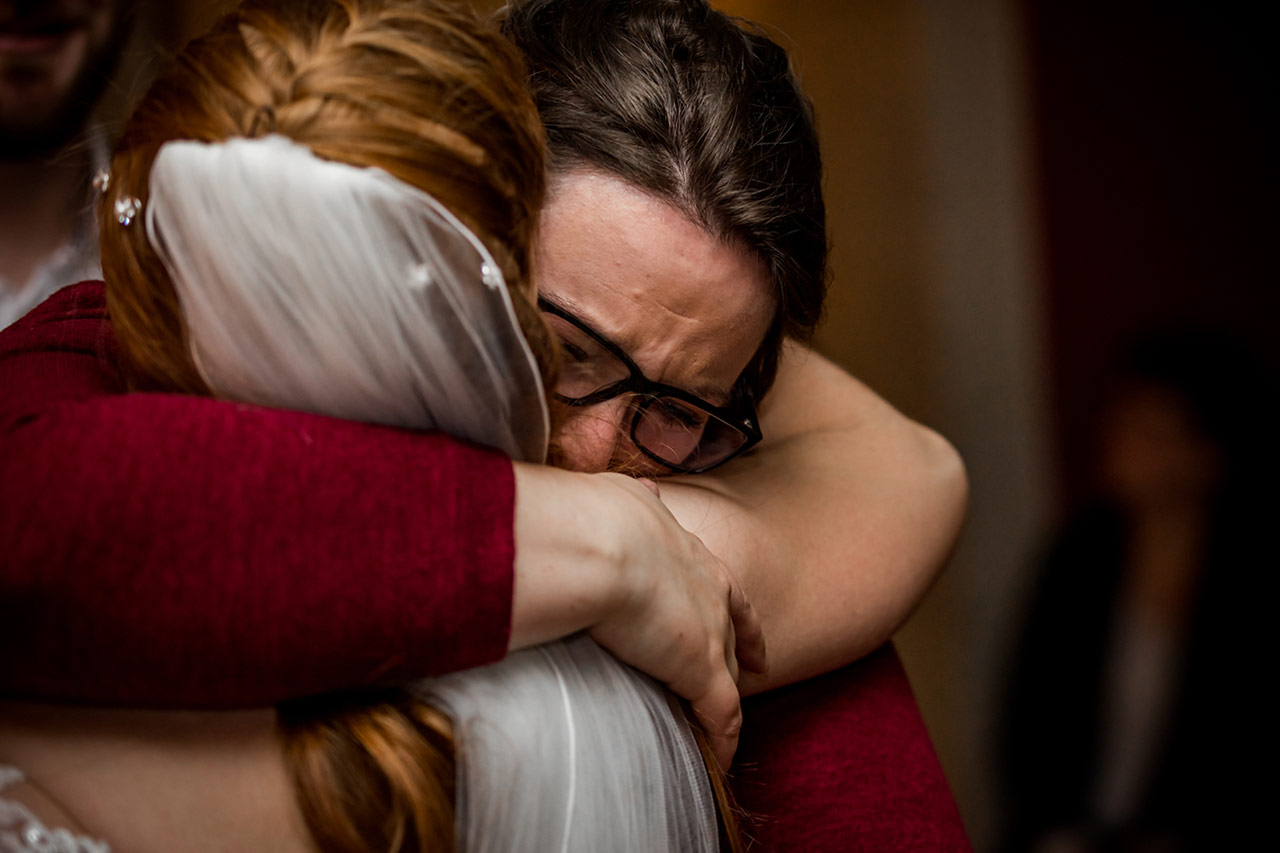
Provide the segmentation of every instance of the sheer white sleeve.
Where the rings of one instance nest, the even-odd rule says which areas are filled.
[[[103,841],[74,833],[64,827],[49,827],[20,802],[3,797],[3,789],[17,785],[25,780],[24,774],[16,768],[8,765],[0,765],[0,853],[110,853],[110,847]]]
[[[586,636],[519,651],[493,665],[419,683],[413,690],[452,717],[459,752],[457,800],[460,853],[604,851],[648,853],[655,851],[717,851],[717,819],[708,776],[686,720],[670,694],[652,680],[621,663]]]

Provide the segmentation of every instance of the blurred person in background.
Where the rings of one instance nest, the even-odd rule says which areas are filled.
[[[1015,655],[1001,732],[1008,812],[1005,845],[1010,850],[1060,851],[1221,849],[1226,838],[1248,839],[1258,811],[1245,806],[1255,787],[1243,768],[1263,728],[1248,721],[1258,706],[1247,700],[1258,675],[1247,666],[1259,620],[1250,611],[1257,594],[1248,580],[1263,560],[1262,536],[1274,517],[1274,460],[1265,448],[1265,424],[1257,410],[1276,390],[1256,361],[1231,340],[1205,333],[1176,329],[1149,335],[1131,347],[1120,365],[1099,429],[1097,500],[1074,516],[1047,552]]]
[[[100,276],[97,241],[91,214],[91,182],[94,172],[105,164],[109,144],[93,121],[94,111],[113,76],[137,18],[136,5],[125,0],[0,0],[0,187],[0,328],[6,327],[55,290],[70,283]]]

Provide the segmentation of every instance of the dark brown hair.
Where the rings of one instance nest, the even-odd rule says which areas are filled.
[[[779,307],[763,345],[741,376],[740,387],[760,397],[774,380],[783,335],[808,337],[821,317],[827,282],[826,217],[821,185],[821,161],[811,105],[799,86],[785,51],[757,27],[714,10],[705,0],[512,0],[503,13],[502,26],[525,56],[537,105],[545,126],[553,174],[584,167],[614,175],[667,201],[718,238],[737,243],[756,255],[770,272]]]

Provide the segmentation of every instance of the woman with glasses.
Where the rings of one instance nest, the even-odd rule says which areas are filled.
[[[515,49],[474,15],[417,0],[324,0],[292,7],[251,0],[182,52],[138,105],[113,156],[99,206],[106,290],[123,367],[139,386],[412,428],[436,428],[535,464],[545,457],[551,422],[545,383],[556,373],[553,337],[533,306],[530,252],[545,180],[541,132]],[[0,850],[197,849],[495,851],[531,850],[710,851],[740,843],[711,751],[668,692],[583,637],[518,651],[488,667],[381,690],[296,700],[271,713],[183,716],[0,706],[0,791]],[[196,743],[213,744],[223,760],[212,762]],[[68,824],[77,817],[89,832],[76,838]]]
[[[438,673],[496,660],[508,651],[588,627],[603,644],[691,700],[722,756],[733,747],[740,722],[737,689],[759,691],[829,670],[878,646],[918,601],[951,544],[963,504],[963,476],[952,451],[817,356],[783,340],[805,334],[821,315],[826,246],[817,145],[807,107],[780,48],[698,2],[524,2],[508,9],[505,26],[528,62],[551,149],[550,191],[537,250],[538,290],[584,340],[611,353],[585,386],[559,386],[570,410],[553,444],[569,467],[699,475],[661,480],[662,501],[703,540],[687,538],[656,501],[616,480],[512,464],[438,436],[402,436],[352,425],[158,395],[119,395],[111,364],[92,358],[100,315],[74,301],[7,336],[4,471],[10,489],[0,532],[9,550],[4,640],[17,664],[5,674],[7,692],[32,697],[194,706],[254,705],[360,684]],[[721,559],[751,594],[771,644],[768,672],[740,674],[734,652],[750,624]],[[601,592],[616,578],[629,578],[645,596]],[[753,440],[750,405],[760,406],[761,443],[735,463]],[[190,495],[199,494],[204,522],[189,523]],[[341,557],[355,549],[363,556],[358,577]],[[279,592],[306,588],[304,607]],[[47,475],[50,458],[62,460],[57,478]]]

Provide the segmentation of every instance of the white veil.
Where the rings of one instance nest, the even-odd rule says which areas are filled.
[[[478,239],[433,197],[379,170],[326,161],[281,135],[211,144],[181,140],[164,144],[154,160],[145,220],[148,236],[171,276],[181,304],[196,365],[214,392],[237,400],[413,428],[436,428],[501,450],[514,457],[542,461],[548,438],[548,413],[536,362],[516,324],[510,297],[496,263]]]
[[[414,691],[453,718],[459,750],[458,847],[464,853],[569,853],[681,851],[714,851],[718,849],[716,813],[707,773],[690,730],[677,704],[659,684],[621,663],[586,636],[515,652],[500,663],[416,684]]]
[[[175,284],[198,366],[214,393],[234,399],[412,428],[437,428],[524,459],[543,460],[549,428],[545,398],[535,362],[516,321],[498,266],[476,237],[435,199],[383,172],[326,161],[282,136],[208,144],[178,140],[161,147],[152,170],[145,220],[148,236]],[[454,721],[458,753],[457,838],[464,853],[523,851],[715,851],[719,845],[716,812],[706,771],[684,716],[662,686],[619,662],[586,637],[521,651],[492,666],[417,683],[410,688],[442,708]]]

